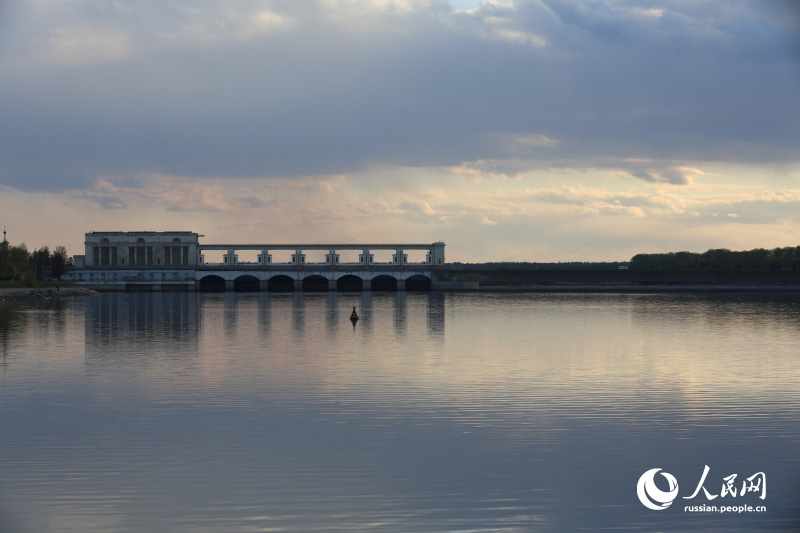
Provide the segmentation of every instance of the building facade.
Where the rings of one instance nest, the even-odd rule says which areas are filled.
[[[435,271],[445,266],[444,242],[415,244],[202,244],[198,233],[183,231],[149,232],[93,232],[85,234],[85,255],[74,257],[75,268],[66,276],[72,281],[103,290],[371,290],[403,290],[407,288],[438,288]],[[239,262],[239,254],[243,250],[258,258],[252,262]],[[357,255],[358,261],[342,262],[339,257],[344,250],[351,256]],[[207,262],[205,252],[218,255],[223,252],[221,262]],[[325,259],[317,262],[306,262],[307,252]],[[419,260],[413,263],[408,260],[408,251],[415,251]],[[288,259],[283,262],[273,262],[273,251]],[[374,261],[378,252],[385,258],[384,262]]]
[[[185,231],[165,232],[91,232],[86,234],[84,264],[85,268],[103,267],[108,268],[132,268],[187,267],[197,266],[198,254],[199,234]]]

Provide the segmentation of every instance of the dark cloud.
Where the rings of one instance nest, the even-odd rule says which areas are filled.
[[[452,165],[479,159],[557,159],[579,169],[594,160],[636,158],[669,161],[783,162],[800,160],[800,111],[797,26],[761,1],[709,2],[583,2],[560,0],[485,5],[474,12],[448,13],[444,2],[410,2],[417,10],[388,13],[367,11],[367,0],[351,9],[325,12],[325,2],[241,2],[236,17],[218,2],[207,0],[201,3],[118,2],[100,7],[75,2],[50,15],[28,15],[37,31],[14,29],[0,55],[5,80],[0,89],[0,183],[24,189],[78,189],[100,178],[117,182],[142,173],[226,177],[318,175],[354,171],[373,164]],[[649,181],[684,182],[680,172],[635,167],[630,174]]]
[[[269,203],[260,198],[256,197],[248,196],[250,197],[241,197],[236,200],[248,206],[257,208],[262,207],[266,207]]]
[[[81,198],[95,202],[103,208],[108,210],[121,209],[127,209],[128,207],[126,203],[121,199],[115,196],[91,194],[86,193],[81,195]]]

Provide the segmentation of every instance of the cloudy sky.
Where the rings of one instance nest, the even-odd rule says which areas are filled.
[[[8,227],[10,241],[35,246],[65,244],[71,254],[82,253],[83,233],[92,230],[193,230],[205,235],[204,242],[447,242],[447,260],[625,260],[637,252],[800,246],[800,3],[789,0],[175,0],[0,0],[0,224]]]

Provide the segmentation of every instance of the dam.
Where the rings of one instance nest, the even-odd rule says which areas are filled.
[[[445,266],[445,242],[418,244],[236,244],[200,243],[200,234],[186,231],[142,232],[111,232],[93,231],[85,234],[85,254],[73,256],[74,267],[65,278],[75,283],[100,290],[122,291],[311,291],[428,290],[463,288],[438,280],[435,274]]]

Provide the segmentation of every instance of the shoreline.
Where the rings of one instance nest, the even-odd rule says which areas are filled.
[[[476,287],[451,287],[431,290],[424,292],[463,293],[792,293],[800,293],[800,284],[739,284],[735,285],[721,284],[590,284],[535,284],[513,285],[492,285]],[[59,291],[54,287],[32,289],[28,288],[0,288],[0,300],[13,301],[28,300],[29,293],[36,292],[48,298],[50,292],[55,297],[93,296],[104,293],[121,292],[141,293],[192,292],[203,293],[203,291],[113,291],[75,286],[76,287],[62,287]],[[268,291],[236,291],[241,294],[271,293]],[[276,292],[274,294],[290,294],[296,291]],[[405,292],[403,291],[373,291],[377,292]]]
[[[100,294],[99,292],[85,287],[75,286],[51,286],[47,287],[10,287],[0,288],[0,300],[13,301],[20,301],[28,300],[30,293],[38,293],[46,297],[50,293],[57,298],[64,297],[88,296]]]
[[[761,292],[800,293],[800,284],[747,284],[737,285],[715,284],[646,284],[628,285],[606,284],[579,284],[569,285],[532,284],[528,285],[503,285],[481,286],[476,292],[497,293],[670,293],[683,292],[687,293],[730,292]]]

